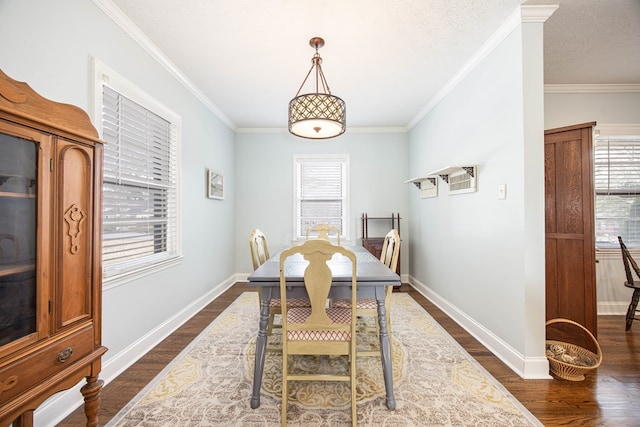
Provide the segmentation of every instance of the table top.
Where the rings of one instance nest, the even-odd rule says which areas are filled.
[[[357,280],[359,285],[368,283],[400,285],[400,277],[369,252],[361,246],[350,246],[346,248],[355,252],[357,260]],[[262,286],[269,283],[274,285],[279,284],[279,274],[280,251],[252,273],[248,279],[249,285]],[[334,282],[351,282],[351,262],[345,257],[336,253],[327,263],[332,272]],[[288,258],[285,262],[285,273],[288,282],[303,281],[304,270],[308,263],[299,253]]]

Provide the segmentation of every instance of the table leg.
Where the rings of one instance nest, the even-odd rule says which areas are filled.
[[[385,300],[378,297],[377,300],[377,306],[380,338],[381,359],[386,392],[386,404],[388,409],[395,410],[396,405],[393,388],[393,379],[392,362],[389,336],[387,326]]]
[[[253,394],[251,400],[251,408],[254,409],[260,407],[260,392],[266,354],[267,340],[267,331],[269,315],[269,304],[271,296],[271,293],[267,287],[263,287],[260,291],[262,294],[260,312],[259,330],[256,342],[253,383]]]

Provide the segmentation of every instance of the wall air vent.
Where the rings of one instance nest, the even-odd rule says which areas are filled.
[[[475,166],[450,166],[433,172],[429,175],[441,176],[439,177],[449,185],[449,195],[468,193],[477,191],[477,167]]]

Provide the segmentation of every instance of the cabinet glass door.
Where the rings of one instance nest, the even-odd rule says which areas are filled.
[[[32,141],[0,133],[0,347],[36,331],[36,240],[37,218],[37,145]]]

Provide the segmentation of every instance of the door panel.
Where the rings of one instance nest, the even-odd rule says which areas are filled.
[[[596,123],[585,124],[545,131],[545,194],[546,266],[546,318],[564,318],[577,321],[597,337],[597,314],[595,284],[595,254],[592,150],[592,128]],[[588,343],[592,340],[576,327],[574,344]]]
[[[61,190],[57,206],[58,212],[60,250],[58,256],[59,271],[56,291],[62,304],[56,311],[56,328],[62,328],[79,321],[90,320],[92,307],[91,294],[92,266],[93,210],[92,179],[93,175],[92,153],[91,148],[59,140],[58,145],[59,159],[58,183]]]
[[[557,233],[574,233],[580,235],[584,233],[585,229],[585,201],[582,196],[582,189],[585,184],[582,169],[582,158],[581,154],[582,146],[581,141],[572,139],[555,143],[557,153],[560,157],[562,167],[558,170],[556,182],[556,190],[558,193],[556,200],[556,210],[559,221]],[[570,138],[574,138],[571,134]]]
[[[557,229],[556,202],[556,190],[555,186],[556,176],[556,159],[555,146],[550,146],[548,147],[545,145],[545,215],[545,233],[555,233]]]

